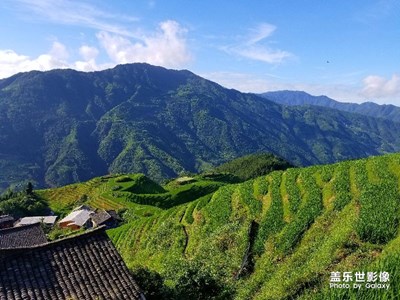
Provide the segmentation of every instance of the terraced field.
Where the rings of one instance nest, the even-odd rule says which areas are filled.
[[[128,215],[135,216],[134,218],[152,215],[160,210],[191,201],[215,191],[220,187],[226,184],[226,177],[220,176],[217,178],[205,178],[198,176],[189,182],[184,184],[180,183],[179,178],[162,187],[142,174],[111,175],[94,178],[86,182],[75,184],[53,189],[40,190],[34,191],[47,201],[51,209],[57,214],[62,215],[67,213],[75,207],[82,204],[87,204],[95,208],[111,209],[118,210],[128,210]]]
[[[133,194],[128,190],[135,188],[139,188],[138,193],[141,193],[140,187],[147,186],[150,182],[141,182],[145,176],[140,174],[124,175],[106,176],[94,178],[86,182],[78,184],[74,184],[58,188],[42,190],[36,191],[39,195],[48,201],[50,208],[58,214],[62,215],[68,212],[75,207],[82,204],[87,204],[95,208],[112,209],[116,210],[129,209],[139,215],[147,214],[151,214],[160,209],[154,206],[143,205],[133,202],[128,198]],[[151,182],[151,183],[160,188],[156,183]]]
[[[109,231],[110,236],[126,262],[133,269],[144,268],[161,276],[164,285],[171,289],[179,289],[192,266],[200,266],[195,276],[203,275],[222,288],[215,293],[221,295],[228,290],[227,299],[395,299],[400,293],[400,237],[398,232],[400,201],[400,155],[396,154],[328,165],[274,172],[266,176],[242,183],[221,186],[215,191],[191,201],[159,210],[150,216],[138,218],[120,227]],[[390,274],[390,289],[335,289],[330,287],[331,272],[353,272],[352,276],[357,272],[386,272]]]

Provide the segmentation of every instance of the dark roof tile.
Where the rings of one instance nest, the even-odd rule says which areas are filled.
[[[98,210],[100,211],[96,211],[96,213],[91,216],[92,221],[98,226],[111,219],[112,218],[110,214],[104,210]]]
[[[115,210],[107,210],[107,213],[114,219],[118,221],[122,221],[122,219],[117,213]]]
[[[36,222],[36,224],[15,227],[4,229],[0,229],[0,249],[15,248],[28,247],[46,243],[47,239],[45,234],[40,224]]]
[[[14,218],[12,216],[8,215],[0,215],[0,224],[6,222],[10,222],[14,221]]]
[[[145,299],[119,254],[104,231],[104,226],[95,230],[73,237],[28,248],[6,249],[0,250],[0,299],[108,299],[128,300]]]

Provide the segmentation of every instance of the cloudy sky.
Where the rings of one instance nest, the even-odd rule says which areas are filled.
[[[19,72],[33,70],[48,70],[56,68],[71,68],[84,71],[100,70],[124,63],[143,62],[175,69],[188,69],[197,74],[227,87],[247,92],[261,92],[284,89],[305,91],[315,95],[326,95],[340,101],[358,102],[371,101],[400,105],[400,0],[370,0],[332,1],[310,0],[283,1],[193,0],[138,0],[132,1],[0,0],[0,78],[5,78]]]

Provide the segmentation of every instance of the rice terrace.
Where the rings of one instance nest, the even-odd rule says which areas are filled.
[[[359,299],[361,294],[368,299],[394,299],[400,290],[394,279],[398,273],[399,252],[398,245],[400,170],[400,155],[392,154],[328,165],[286,169],[240,183],[229,183],[227,179],[232,180],[232,176],[213,176],[221,181],[210,180],[211,176],[197,175],[189,182],[172,181],[163,188],[142,175],[121,175],[116,177],[96,178],[82,184],[76,184],[56,189],[37,191],[56,212],[60,207],[59,199],[68,199],[67,195],[73,195],[73,199],[79,199],[83,194],[88,195],[88,203],[96,207],[111,207],[125,210],[126,223],[118,228],[108,230],[108,234],[129,268],[145,282],[141,285],[161,299],[171,297],[184,299],[192,293],[194,298],[205,292],[204,299],[208,297],[207,293],[225,298],[244,299]],[[336,283],[339,288],[329,288],[335,272],[341,274],[352,273],[353,281]],[[387,282],[367,282],[368,271],[377,273],[386,271],[390,277]],[[361,289],[353,289],[356,271],[366,273]],[[192,190],[193,198],[180,198],[183,192]],[[63,206],[74,206],[73,202],[66,201]],[[159,281],[147,281],[146,276]],[[343,288],[348,283],[352,288]]]
[[[316,1],[228,1],[138,0],[134,1],[74,0],[0,0],[0,300],[379,300],[400,300],[400,0]]]

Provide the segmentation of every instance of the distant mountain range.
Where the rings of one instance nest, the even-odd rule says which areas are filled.
[[[400,150],[400,123],[318,106],[296,107],[283,106],[253,94],[247,94],[224,88],[187,71],[170,70],[145,64],[129,64],[102,71],[85,73],[72,70],[61,70],[21,73],[0,81],[0,189],[25,180],[33,180],[36,186],[56,186],[85,180],[103,174],[125,172],[141,172],[158,181],[185,172],[203,171],[230,160],[250,153],[269,152],[276,154],[297,165],[322,164]]]
[[[282,91],[278,91],[268,92],[260,94],[262,97],[280,104],[294,106],[312,105],[331,108],[352,113],[358,113],[364,115],[391,120],[396,122],[400,122],[400,107],[392,105],[381,105],[371,102],[365,102],[360,104],[339,102],[326,96],[314,96],[302,91],[289,91],[286,90]]]

